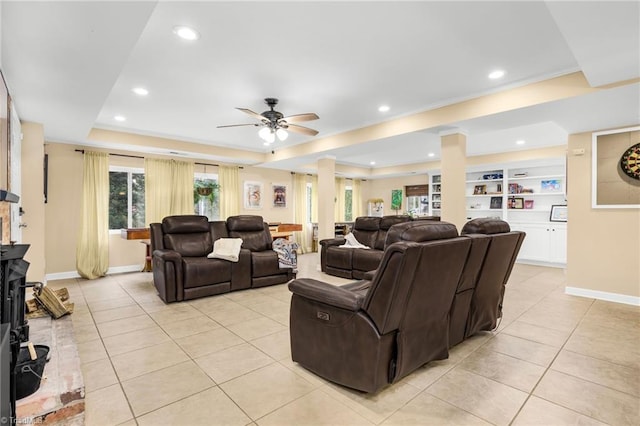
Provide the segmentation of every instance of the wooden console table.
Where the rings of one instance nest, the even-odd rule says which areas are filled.
[[[270,231],[272,239],[274,240],[278,238],[284,238],[288,240],[293,234],[293,232],[302,231],[302,224],[287,224],[277,223],[279,224],[270,225]]]
[[[146,245],[145,263],[142,272],[152,272],[152,260],[150,248],[150,232],[149,228],[128,228],[126,229],[121,229],[121,238],[129,240],[143,240],[140,242]]]

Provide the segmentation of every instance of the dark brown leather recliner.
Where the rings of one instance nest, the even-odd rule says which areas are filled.
[[[342,385],[367,392],[374,392],[389,383],[396,382],[429,361],[448,357],[449,312],[471,244],[471,238],[459,237],[454,225],[442,222],[424,222],[423,226],[416,226],[406,230],[416,242],[402,241],[390,244],[385,248],[383,258],[370,283],[365,281],[338,287],[314,279],[299,279],[291,282],[288,287],[293,292],[290,315],[291,358],[306,368],[327,379]]]
[[[520,248],[526,234],[521,231],[511,231],[508,223],[502,220],[489,218],[479,218],[469,221],[464,225],[461,234],[472,238],[489,238],[489,242],[483,262],[477,278],[476,284],[470,299],[465,333],[465,338],[471,336],[480,331],[493,330],[498,326],[498,320],[502,315],[502,307],[505,288]]]
[[[295,278],[295,274],[291,268],[280,268],[277,253],[272,250],[272,238],[269,229],[268,224],[264,222],[261,216],[248,215],[230,216],[226,222],[230,238],[240,238],[243,240],[242,249],[248,249],[251,253],[250,259],[251,277],[251,287],[259,287],[283,283]]]
[[[345,278],[363,279],[366,272],[377,268],[382,258],[387,232],[393,225],[411,221],[411,217],[406,215],[392,215],[381,217],[357,217],[351,232],[360,243],[370,248],[346,248],[338,246],[345,244],[346,240],[342,238],[320,240],[321,250],[321,270],[328,274]]]

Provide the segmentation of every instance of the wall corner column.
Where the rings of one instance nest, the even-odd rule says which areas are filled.
[[[45,215],[44,192],[44,171],[43,167],[44,157],[44,131],[42,123],[23,122],[21,125],[23,137],[21,151],[21,195],[20,204],[24,212],[19,221],[25,226],[22,230],[22,242],[31,245],[25,257],[30,263],[26,280],[44,282],[46,261],[45,250]]]
[[[466,140],[467,136],[459,130],[453,132],[441,133],[441,203],[441,219],[454,224],[460,232],[466,221],[466,187],[465,183],[466,179]]]
[[[317,166],[318,174],[318,241],[324,239],[335,238],[335,181],[335,157],[331,156],[327,156],[318,160]]]

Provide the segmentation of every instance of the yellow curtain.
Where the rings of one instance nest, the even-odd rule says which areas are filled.
[[[106,275],[109,264],[109,162],[108,153],[86,152],[84,156],[83,177],[83,190],[81,198],[81,211],[76,254],[76,267],[80,276],[89,279],[94,279]]]
[[[361,179],[352,179],[352,219],[354,222],[356,218],[363,215],[361,188]]]
[[[336,198],[335,205],[335,212],[334,216],[336,222],[344,222],[345,218],[345,194],[346,186],[344,178],[335,178],[335,194]]]
[[[194,164],[191,162],[177,161],[173,160],[172,174],[173,178],[172,186],[171,215],[179,215],[194,214]]]
[[[193,196],[194,178],[194,163],[172,160],[162,160],[145,158],[145,218],[147,224],[161,222],[164,217],[172,215],[194,214],[194,200]]]
[[[307,206],[307,176],[304,174],[296,173],[294,177],[294,222],[302,224],[303,230],[295,233],[296,239],[299,246],[299,253],[301,254],[312,251],[311,244],[311,239],[309,234],[311,225],[308,221]]]
[[[239,168],[236,166],[220,166],[218,173],[218,180],[220,187],[219,193],[220,195],[220,219],[225,220],[230,216],[238,215],[240,212],[240,197],[241,189],[239,183]]]
[[[311,179],[312,183],[311,192],[311,219],[312,223],[317,223],[318,221],[318,177],[317,175],[313,175]]]

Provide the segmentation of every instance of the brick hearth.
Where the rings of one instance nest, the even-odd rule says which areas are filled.
[[[46,379],[42,381],[39,389],[33,394],[17,401],[16,407],[18,422],[31,424],[38,423],[53,425],[84,425],[85,394],[79,356],[74,335],[71,317],[68,315],[54,321],[49,317],[38,318],[29,320],[30,332],[30,341],[35,345],[45,345],[50,347],[50,360],[46,365],[44,371]]]

